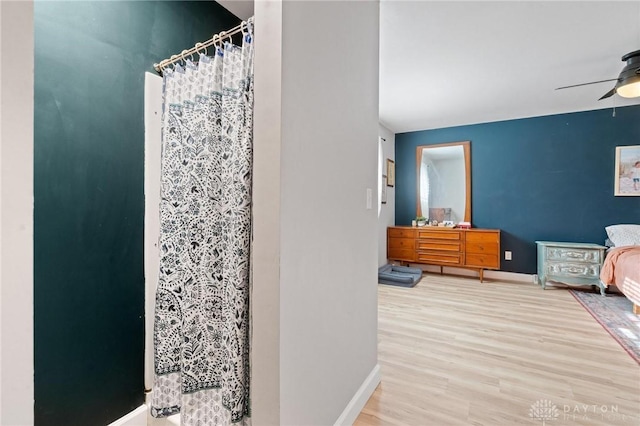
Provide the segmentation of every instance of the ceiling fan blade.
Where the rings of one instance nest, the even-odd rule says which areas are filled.
[[[601,83],[606,82],[616,81],[619,79],[615,78],[617,79],[610,79],[597,81],[567,86],[560,87],[555,89],[556,90],[558,90],[570,88],[583,86],[588,85]]]
[[[615,87],[612,89],[600,98],[597,100],[602,100],[608,98],[612,96],[616,93],[616,89]]]

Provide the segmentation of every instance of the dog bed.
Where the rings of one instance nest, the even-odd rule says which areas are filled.
[[[416,285],[422,277],[422,269],[416,268],[393,265],[385,265],[379,268],[378,281],[380,284],[395,285],[395,286],[412,287]]]

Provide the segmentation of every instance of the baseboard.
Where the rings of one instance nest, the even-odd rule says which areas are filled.
[[[108,425],[109,426],[147,426],[147,406],[143,404],[131,412]]]
[[[516,273],[514,272],[500,271],[484,270],[484,276],[485,278],[502,280],[509,281],[524,282],[530,284],[536,284],[536,276],[533,274]]]
[[[335,423],[334,426],[338,426],[353,425],[353,424],[380,382],[381,380],[380,366],[377,363],[375,366],[357,391]]]
[[[484,278],[508,281],[523,282],[533,284],[535,283],[534,279],[535,275],[529,274],[502,271],[488,270],[484,270]],[[468,269],[451,267],[444,267],[443,272],[445,273],[463,276],[474,277],[478,277],[478,273],[477,270]],[[423,271],[440,273],[440,267],[435,265],[411,264],[412,267],[421,268]]]

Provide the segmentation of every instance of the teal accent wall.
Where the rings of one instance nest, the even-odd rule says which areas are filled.
[[[137,407],[144,402],[144,268],[143,253],[144,211],[144,72],[154,72],[152,64],[238,24],[239,20],[215,2],[161,1],[135,1],[71,2],[35,1],[35,34],[34,272],[35,414],[36,425],[106,425]]]
[[[640,145],[640,106],[616,108],[616,116],[612,117],[612,109],[608,109],[396,134],[395,150],[396,172],[396,225],[409,225],[416,213],[416,146],[466,140],[471,140],[472,196],[472,223],[474,227],[502,229],[501,249],[513,251],[513,261],[501,261],[501,270],[524,273],[536,273],[536,255],[535,240],[603,243],[606,237],[604,226],[619,223],[640,223],[640,197],[614,197],[614,173],[615,147],[623,145]]]

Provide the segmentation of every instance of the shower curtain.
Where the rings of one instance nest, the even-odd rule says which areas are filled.
[[[249,424],[249,321],[252,161],[253,75],[253,37],[250,26],[243,34],[242,48],[229,43],[217,47],[210,57],[202,53],[197,64],[187,59],[183,65],[164,72],[160,224],[160,271],[156,294],[154,326],[154,385],[151,398],[151,414],[155,417],[164,417],[180,412],[182,425],[207,425]]]

